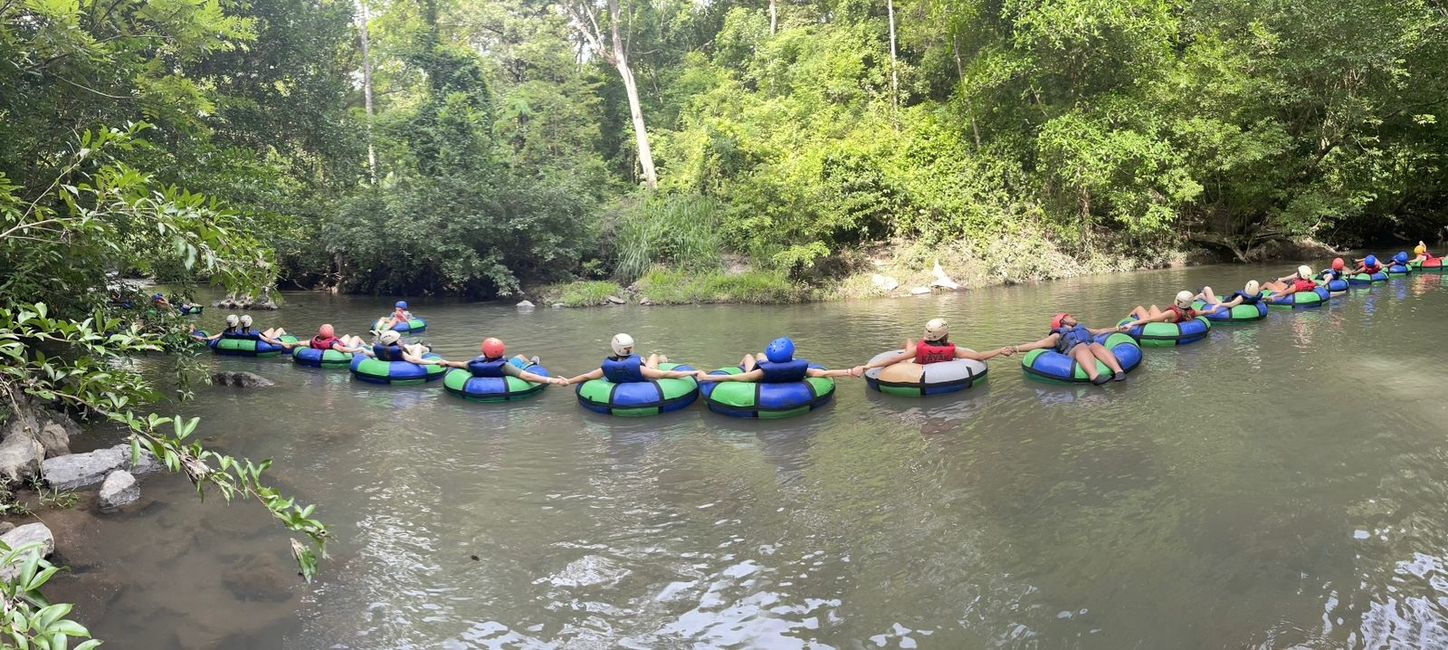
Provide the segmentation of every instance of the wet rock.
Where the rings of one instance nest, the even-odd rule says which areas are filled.
[[[55,490],[74,490],[102,483],[111,472],[120,469],[139,475],[159,471],[163,466],[148,451],[142,450],[140,462],[133,465],[130,461],[130,447],[126,444],[81,454],[74,454],[47,459],[41,463],[40,477]]]
[[[536,305],[530,301],[525,299],[517,303],[515,307],[521,310],[526,310],[533,309]]]
[[[41,557],[49,557],[54,551],[55,546],[54,537],[50,529],[41,523],[30,523],[15,528],[0,536],[0,541],[7,545],[11,550],[28,544],[39,543],[41,547]],[[20,572],[20,566],[14,565],[0,569],[0,580],[8,581]]]
[[[293,575],[279,568],[275,564],[252,561],[240,566],[234,567],[224,572],[221,577],[223,586],[238,600],[256,602],[285,602],[292,598],[294,585],[298,582]]]
[[[248,308],[254,310],[263,310],[274,311],[279,309],[278,305],[272,301],[268,300],[251,304]]]
[[[654,304],[648,297],[643,297],[639,300],[638,304],[642,306],[650,306]]]
[[[0,535],[7,533],[16,528],[16,524],[9,522],[0,522]]]
[[[910,289],[909,293],[912,295],[923,295],[932,293],[930,287],[918,286]]]
[[[140,498],[140,489],[134,476],[124,470],[116,470],[109,473],[102,484],[98,497],[98,505],[102,511],[110,511],[133,503]]]
[[[232,386],[244,388],[263,388],[276,386],[272,381],[250,372],[240,371],[221,371],[212,374],[211,378],[213,385],[224,386]]]
[[[42,427],[36,438],[44,448],[45,458],[65,455],[70,453],[69,447],[70,435],[66,429],[58,424],[52,422]]]
[[[567,305],[561,302],[556,302],[551,305],[552,308],[563,308]]]
[[[888,293],[899,287],[899,282],[892,277],[875,273],[871,278],[871,282],[875,288],[884,293]]]
[[[620,296],[611,295],[607,297],[608,303],[616,305],[621,305],[626,304],[626,300]]]
[[[0,479],[12,483],[21,483],[32,479],[40,475],[42,463],[45,457],[45,448],[33,435],[23,432],[18,432],[0,441]]]

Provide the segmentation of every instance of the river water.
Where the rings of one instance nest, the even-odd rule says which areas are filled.
[[[255,371],[280,385],[261,392],[206,387],[179,411],[203,417],[204,442],[232,454],[275,459],[271,480],[305,502],[314,502],[336,537],[317,583],[305,586],[293,573],[285,536],[256,505],[197,501],[183,478],[145,479],[142,505],[59,531],[61,557],[76,570],[56,580],[51,597],[78,602],[77,617],[118,648],[944,647],[1145,648],[1435,646],[1448,645],[1448,369],[1442,347],[1448,292],[1439,276],[1423,275],[1359,290],[1317,311],[1276,311],[1259,324],[1216,327],[1208,342],[1150,351],[1129,381],[1100,388],[1047,385],[1024,378],[1017,358],[995,360],[985,387],[925,400],[881,396],[859,380],[842,379],[834,404],[800,418],[765,423],[732,419],[695,407],[662,417],[632,420],[585,413],[568,389],[551,388],[535,400],[503,405],[464,403],[440,386],[383,388],[279,360],[216,359],[219,368]],[[1139,302],[1164,304],[1181,288],[1287,274],[1295,263],[1279,267],[1224,266],[1128,274],[908,299],[783,306],[704,306],[517,311],[508,306],[413,300],[414,312],[430,321],[424,339],[449,359],[470,357],[483,336],[502,336],[512,352],[536,353],[556,375],[597,368],[613,332],[628,331],[640,346],[701,367],[725,365],[787,332],[803,357],[834,367],[858,364],[944,315],[958,344],[981,349],[1038,339],[1052,313],[1067,308],[1091,326],[1108,326]],[[325,320],[356,333],[393,300],[289,293],[283,310],[258,319],[303,334]],[[214,329],[224,314],[207,312],[201,323]]]

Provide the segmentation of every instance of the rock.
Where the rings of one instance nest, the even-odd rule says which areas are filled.
[[[124,470],[114,470],[107,475],[101,487],[98,497],[98,505],[102,511],[114,510],[137,501],[140,496],[140,489],[134,476]]]
[[[912,295],[924,295],[932,293],[931,288],[922,286],[918,286],[910,289],[909,293]]]
[[[617,305],[621,305],[626,304],[626,299],[613,295],[607,296],[607,302],[611,304]]]
[[[224,386],[229,385],[244,388],[262,388],[275,386],[274,382],[250,372],[238,371],[221,371],[212,374],[211,379],[214,385]]]
[[[556,309],[559,308],[563,308],[567,305],[561,302],[556,302],[551,305],[551,307]]]
[[[16,524],[9,522],[0,522],[0,535],[7,533],[16,528]]]
[[[934,279],[931,286],[952,290],[959,290],[959,285],[947,276],[937,260],[934,264],[933,273]]]
[[[642,306],[648,306],[653,305],[652,301],[646,297],[641,297],[638,304]]]
[[[270,300],[264,300],[266,301],[257,302],[249,305],[249,309],[256,310],[263,310],[274,311],[279,309],[278,305],[274,302]]]
[[[530,301],[525,299],[517,303],[515,307],[521,310],[533,309],[536,305]]]
[[[889,276],[878,274],[874,274],[871,278],[872,283],[880,292],[889,293],[900,286],[897,280]]]
[[[0,480],[12,483],[21,483],[32,479],[40,475],[42,463],[45,457],[45,447],[32,435],[25,433],[17,433],[0,441]]]
[[[53,422],[43,426],[36,438],[43,448],[46,459],[47,458],[70,454],[69,445],[70,435],[64,427]]]
[[[41,545],[41,557],[48,557],[53,553],[55,548],[54,537],[50,529],[42,523],[30,523],[15,528],[0,536],[0,541],[7,545],[12,550],[25,545],[37,543]],[[19,573],[21,567],[17,564],[0,569],[0,580],[10,581]]]
[[[99,484],[116,470],[125,470],[136,476],[160,471],[163,467],[159,461],[147,451],[142,450],[140,462],[132,465],[130,461],[130,444],[123,444],[82,454],[74,454],[47,459],[41,463],[40,476],[51,487],[58,490],[74,490]]]

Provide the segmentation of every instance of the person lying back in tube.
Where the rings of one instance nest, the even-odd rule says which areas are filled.
[[[1317,277],[1324,283],[1347,279],[1346,266],[1344,259],[1340,257],[1333,259],[1329,268],[1320,272]]]
[[[625,333],[619,333],[611,339],[610,346],[613,354],[605,358],[600,367],[589,372],[564,380],[561,385],[575,384],[596,379],[605,378],[614,383],[625,383],[651,381],[659,379],[682,378],[693,375],[694,371],[664,371],[658,369],[659,364],[669,362],[666,356],[652,353],[645,359],[636,354],[634,338]]]
[[[566,385],[569,381],[560,377],[547,377],[528,372],[526,368],[539,363],[538,357],[527,358],[520,354],[516,355],[511,359],[506,358],[506,345],[498,338],[488,337],[480,344],[480,356],[467,361],[451,361],[443,359],[425,359],[419,362],[423,365],[437,365],[468,370],[474,377],[516,377],[528,382]]]
[[[1294,274],[1281,278],[1277,281],[1269,282],[1261,287],[1265,290],[1271,290],[1274,294],[1274,299],[1283,297],[1300,292],[1311,292],[1317,289],[1310,266],[1301,265]]]
[[[1349,275],[1365,274],[1374,275],[1383,272],[1384,269],[1376,256],[1371,254],[1362,259],[1355,260],[1358,264],[1356,268],[1349,273]]]
[[[848,369],[828,370],[810,367],[808,360],[794,359],[795,347],[793,341],[787,337],[780,337],[771,342],[763,353],[744,356],[739,365],[743,373],[731,375],[712,375],[700,370],[695,375],[699,381],[708,382],[740,381],[744,382],[785,383],[802,381],[807,377],[825,378],[842,377],[861,377],[864,372],[864,365]]]
[[[949,327],[946,319],[936,318],[926,324],[923,336],[918,342],[907,340],[901,353],[893,357],[865,364],[861,367],[867,371],[874,368],[881,368],[908,361],[922,365],[964,359],[986,362],[997,356],[1009,356],[1016,351],[1009,346],[986,352],[978,352],[957,346],[949,341]]]
[[[1424,242],[1420,240],[1413,250],[1413,257],[1405,264],[1410,264],[1420,263],[1435,259],[1433,255],[1429,253],[1427,248]]]
[[[1180,291],[1175,297],[1173,303],[1164,310],[1155,305],[1148,308],[1139,305],[1130,312],[1129,316],[1135,320],[1126,326],[1129,328],[1155,322],[1168,323],[1183,323],[1203,315],[1214,313],[1222,309],[1224,305],[1216,304],[1203,311],[1198,311],[1192,308],[1192,304],[1197,296],[1189,291]]]
[[[1100,361],[1111,370],[1116,381],[1125,381],[1125,373],[1119,361],[1111,350],[1095,340],[1095,336],[1116,332],[1125,332],[1131,329],[1129,325],[1091,329],[1081,324],[1070,313],[1059,313],[1052,318],[1050,332],[1046,337],[1034,342],[1013,346],[1017,352],[1026,352],[1030,350],[1052,348],[1057,352],[1074,360],[1087,374],[1092,384],[1101,385],[1112,379],[1098,373],[1096,361]]]
[[[1255,280],[1249,280],[1241,290],[1234,291],[1230,294],[1225,296],[1217,296],[1210,286],[1204,286],[1196,298],[1202,300],[1207,306],[1216,306],[1220,309],[1231,309],[1240,305],[1257,305],[1262,298],[1260,283]]]
[[[333,324],[324,324],[318,327],[318,333],[308,340],[294,343],[278,340],[278,344],[289,350],[300,347],[307,347],[319,350],[335,350],[339,352],[350,354],[365,353],[366,343],[360,336],[352,335],[337,336]]]
[[[389,330],[400,324],[404,324],[409,323],[414,317],[408,309],[407,301],[396,301],[393,312],[379,320],[376,327],[377,331],[384,331]]]
[[[365,347],[361,352],[382,361],[404,361],[415,364],[422,365],[428,361],[422,358],[429,351],[427,347],[421,344],[404,345],[401,341],[401,333],[389,330],[383,332],[379,335],[376,343],[369,349]]]

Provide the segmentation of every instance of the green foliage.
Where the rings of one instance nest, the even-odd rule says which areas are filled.
[[[724,219],[724,206],[716,200],[696,195],[655,194],[650,196],[631,197],[623,202],[614,227],[614,245],[616,252],[615,275],[621,282],[632,283],[658,264],[685,270],[705,270],[721,266],[724,245],[719,229]]]
[[[6,614],[0,626],[6,633],[5,646],[26,650],[30,648],[68,648],[71,640],[87,639],[75,646],[75,650],[91,650],[99,646],[101,641],[90,639],[91,634],[83,625],[68,618],[73,608],[70,604],[61,603],[51,604],[43,596],[40,591],[61,569],[42,558],[43,547],[38,543],[27,544],[13,549],[0,542],[0,574],[6,577],[0,580],[0,606]]]
[[[796,302],[807,299],[810,295],[808,291],[798,286],[783,273],[772,271],[750,271],[734,274],[719,271],[696,273],[656,269],[646,274],[639,282],[639,292],[655,304],[740,303],[766,304]]]
[[[561,303],[568,307],[578,307],[601,306],[609,303],[608,298],[612,296],[621,296],[625,293],[623,287],[614,282],[604,281],[577,281],[548,287],[540,291],[545,301],[551,303]]]

